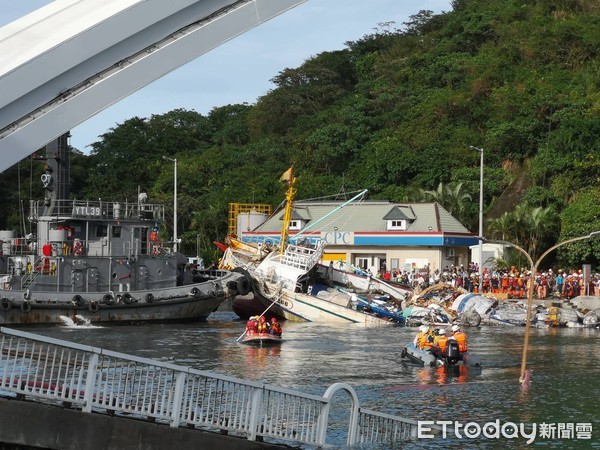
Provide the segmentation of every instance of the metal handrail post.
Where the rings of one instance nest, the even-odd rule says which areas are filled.
[[[263,392],[264,388],[255,388],[252,394],[252,397],[250,411],[250,419],[248,427],[249,431],[247,439],[251,441],[255,441],[257,437],[259,423],[260,423],[263,399]]]
[[[187,374],[184,372],[179,372],[176,377],[175,388],[172,403],[173,406],[171,414],[171,421],[170,426],[175,428],[179,427],[180,421],[180,417],[183,400],[184,387],[185,385]]]
[[[98,364],[99,360],[99,355],[95,353],[92,353],[89,358],[88,363],[88,368],[86,372],[86,377],[84,399],[84,403],[82,411],[87,413],[91,413],[94,396],[94,388],[96,384],[96,380]]]

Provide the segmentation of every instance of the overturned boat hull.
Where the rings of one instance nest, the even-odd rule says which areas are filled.
[[[356,303],[351,301],[349,295],[338,292],[330,296],[321,295],[326,292],[315,289],[316,295],[299,292],[294,292],[288,289],[274,289],[270,290],[268,285],[255,283],[258,288],[254,291],[255,297],[262,302],[264,309],[269,308],[269,311],[274,311],[278,314],[282,314],[285,320],[301,322],[316,322],[344,324],[359,324],[369,326],[378,326],[398,324],[398,321],[364,310]]]

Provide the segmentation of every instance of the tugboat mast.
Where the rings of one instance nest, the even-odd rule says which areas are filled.
[[[44,208],[43,215],[48,216],[60,212],[55,209],[61,204],[60,200],[68,200],[70,196],[70,186],[69,182],[70,178],[70,155],[68,141],[71,133],[65,133],[46,145],[46,164],[45,173],[40,177],[45,191]]]

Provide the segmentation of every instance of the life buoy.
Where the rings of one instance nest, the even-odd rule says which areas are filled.
[[[250,285],[247,278],[243,277],[245,278],[241,278],[237,281],[236,288],[236,289],[239,295],[247,295],[250,291]]]
[[[5,311],[6,311],[12,308],[12,303],[10,299],[6,298],[2,298],[0,301],[0,308]]]
[[[156,300],[155,299],[152,293],[147,293],[145,297],[145,301],[148,303],[152,303]]]
[[[98,302],[94,301],[91,301],[88,306],[89,311],[90,311],[94,313],[98,311],[99,309],[99,307]]]
[[[158,244],[154,244],[153,246],[152,244],[152,251],[151,249],[152,256],[159,256],[161,253],[161,248]]]
[[[22,312],[27,313],[31,311],[32,307],[30,302],[29,301],[25,301],[21,304],[21,308]]]
[[[74,295],[72,299],[71,300],[75,306],[81,306],[84,304],[84,300],[81,295]]]
[[[126,293],[122,295],[122,301],[126,304],[128,305],[134,302],[134,298],[132,297],[130,293]]]
[[[106,305],[111,305],[114,303],[114,299],[112,295],[110,294],[105,294],[103,297],[103,303],[108,304]]]
[[[197,297],[199,297],[200,293],[200,291],[197,287],[193,287],[190,292],[190,296]]]
[[[83,252],[83,245],[81,241],[80,240],[76,240],[74,241],[73,250],[73,254],[76,255],[81,255]]]

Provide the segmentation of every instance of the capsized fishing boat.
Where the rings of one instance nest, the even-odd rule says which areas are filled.
[[[345,261],[339,261],[335,262],[331,261],[328,265],[321,263],[318,264],[317,271],[320,275],[338,285],[354,289],[358,292],[368,293],[373,292],[378,292],[389,295],[392,298],[400,302],[411,295],[413,290],[407,286],[404,286],[398,283],[387,282],[381,278],[375,277],[359,268]]]
[[[255,270],[260,263],[275,247],[270,243],[258,242],[244,242],[235,236],[228,235],[225,240],[225,244],[215,243],[218,247],[224,251],[219,267],[225,269],[229,269],[244,274],[252,283],[252,279],[249,273]],[[253,316],[265,314],[268,320],[274,317],[281,320],[286,318],[278,305],[270,305],[268,312],[262,312],[265,310],[264,301],[258,298],[254,293],[255,289],[251,289],[246,295],[235,295],[232,301],[232,309],[240,318],[246,320]]]
[[[400,313],[395,318],[379,315],[371,308],[361,307],[357,297],[340,291],[333,286],[321,288],[332,283],[317,272],[317,266],[323,255],[325,243],[321,238],[321,232],[313,230],[316,225],[341,209],[364,196],[367,191],[363,191],[324,216],[310,224],[294,235],[290,237],[289,229],[296,190],[294,186],[296,180],[290,168],[281,179],[288,182],[282,228],[279,244],[271,248],[264,257],[259,253],[263,251],[264,245],[255,244],[254,250],[245,248],[241,252],[230,246],[229,254],[224,255],[223,262],[247,272],[250,276],[252,289],[255,298],[261,302],[264,310],[268,308],[272,313],[283,316],[287,320],[299,321],[341,323],[356,323],[366,325],[382,325],[399,323],[403,320]]]
[[[141,194],[136,203],[126,202],[86,201],[69,199],[68,158],[69,154],[66,135],[47,147],[46,173],[41,178],[46,193],[44,201],[31,201],[29,218],[35,230],[27,236],[17,237],[13,231],[0,231],[1,248],[0,265],[0,324],[63,324],[65,317],[75,320],[82,316],[92,323],[108,322],[123,323],[158,321],[204,320],[231,295],[249,293],[249,284],[243,274],[222,270],[195,270],[184,256],[158,239],[158,228],[164,221],[164,206],[147,203],[145,194]]]

